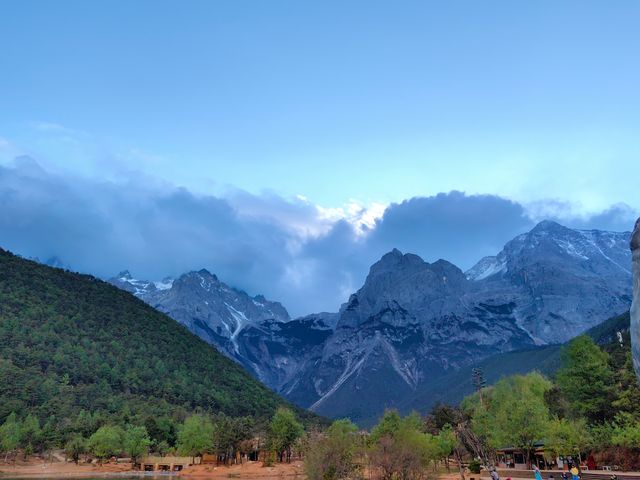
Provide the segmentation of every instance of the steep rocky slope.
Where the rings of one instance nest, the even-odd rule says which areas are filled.
[[[309,358],[317,356],[317,350],[330,334],[335,323],[335,314],[317,314],[291,321],[288,312],[280,303],[269,301],[260,295],[252,297],[243,291],[231,287],[220,281],[217,276],[204,269],[187,273],[176,279],[167,278],[159,282],[135,279],[127,270],[108,281],[113,284],[132,293],[160,311],[165,313],[242,365],[257,378],[275,390],[280,391],[285,384],[289,383],[306,364]]]

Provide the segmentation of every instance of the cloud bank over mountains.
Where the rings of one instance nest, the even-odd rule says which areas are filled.
[[[386,206],[378,204],[363,206],[353,203],[342,208],[323,208],[302,197],[284,198],[273,193],[258,195],[233,190],[223,197],[198,194],[149,177],[134,174],[120,181],[103,181],[48,172],[30,157],[22,156],[9,165],[0,166],[0,246],[27,257],[36,257],[44,261],[55,256],[70,268],[102,277],[109,277],[126,268],[137,278],[154,279],[178,275],[189,270],[207,268],[225,281],[252,294],[262,293],[269,298],[280,301],[295,315],[325,310],[334,311],[363,281],[371,264],[392,248],[415,253],[431,262],[443,257],[466,270],[483,256],[497,253],[509,239],[528,230],[541,218],[555,219],[571,227],[624,231],[630,229],[638,212],[621,203],[593,216],[573,215],[572,205],[558,201],[542,201],[525,205],[495,195],[469,195],[456,191],[425,197],[416,197]]]

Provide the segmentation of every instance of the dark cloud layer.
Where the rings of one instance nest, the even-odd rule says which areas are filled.
[[[532,227],[534,223],[527,210],[520,204],[492,195],[468,195],[458,192],[408,200],[388,207],[384,214],[368,232],[359,234],[347,220],[331,222],[315,206],[304,200],[286,200],[274,194],[257,196],[238,191],[224,198],[199,195],[145,178],[131,178],[122,183],[102,182],[55,175],[43,170],[33,159],[22,157],[12,167],[0,167],[0,246],[25,256],[46,259],[55,256],[76,270],[107,278],[126,268],[139,278],[158,279],[205,267],[218,274],[224,281],[254,294],[261,293],[284,304],[294,315],[323,310],[336,310],[349,294],[361,285],[371,264],[393,247],[419,254],[427,261],[444,258],[466,269],[483,256],[497,253],[506,241]],[[636,213],[626,205],[617,205],[591,218],[571,217],[565,222],[575,227],[628,230]]]

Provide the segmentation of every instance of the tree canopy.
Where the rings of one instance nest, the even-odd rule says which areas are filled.
[[[272,447],[278,454],[281,460],[286,457],[288,462],[291,457],[291,449],[294,443],[302,434],[304,430],[303,426],[297,419],[293,411],[289,409],[280,407],[276,412],[270,423],[269,432],[270,443]]]
[[[592,422],[602,422],[611,418],[611,404],[614,399],[614,373],[609,364],[609,355],[597,346],[590,337],[583,335],[572,340],[562,351],[563,367],[556,373],[556,382],[560,391],[568,401],[571,415],[575,418],[583,417]]]

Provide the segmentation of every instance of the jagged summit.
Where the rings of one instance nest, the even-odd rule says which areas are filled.
[[[334,314],[318,314],[292,322],[286,309],[278,302],[270,301],[260,294],[252,297],[242,290],[230,286],[219,280],[217,276],[206,269],[184,273],[175,280],[169,278],[154,282],[134,279],[129,272],[122,272],[109,281],[115,285],[132,293],[180,323],[242,365],[257,378],[263,381],[275,390],[281,389],[305,364],[305,358],[326,339],[335,324]]]
[[[569,228],[562,225],[555,221],[546,219],[537,223],[534,227],[529,233],[533,233],[543,231],[553,231],[570,230]]]

